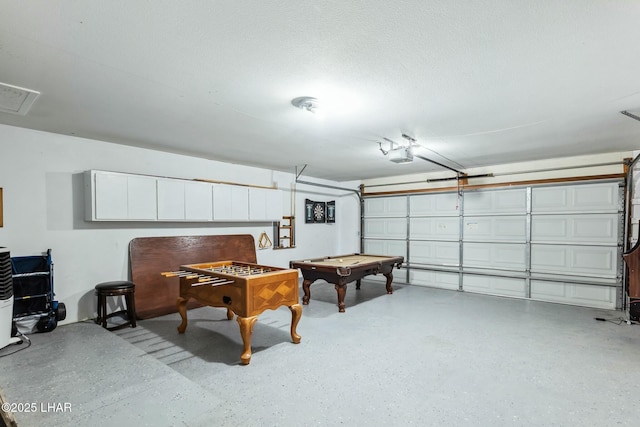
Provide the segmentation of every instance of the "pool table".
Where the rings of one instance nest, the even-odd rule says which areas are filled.
[[[334,284],[337,293],[339,312],[345,312],[344,299],[348,282],[356,281],[356,289],[360,289],[361,279],[368,275],[383,274],[386,278],[386,284],[387,294],[392,294],[393,290],[391,285],[393,278],[392,272],[394,268],[400,268],[404,260],[403,256],[390,256],[359,254],[351,254],[296,261],[290,261],[290,269],[300,269],[303,276],[303,305],[308,305],[310,297],[310,285],[317,280],[321,279]]]

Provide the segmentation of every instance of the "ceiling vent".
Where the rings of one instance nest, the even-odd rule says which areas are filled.
[[[4,112],[21,115],[26,115],[36,99],[41,94],[39,92],[3,83],[0,83],[0,112]]]

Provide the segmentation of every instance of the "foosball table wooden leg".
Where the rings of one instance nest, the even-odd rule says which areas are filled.
[[[234,315],[233,311],[229,308],[227,308],[227,318],[228,320],[232,320],[233,319]]]
[[[242,317],[238,316],[237,321],[240,327],[240,331],[243,342],[243,352],[241,356],[241,363],[244,365],[249,365],[251,358],[251,339],[254,325],[257,320],[257,316],[246,317]]]
[[[291,330],[291,336],[293,343],[298,344],[302,338],[296,332],[297,325],[301,317],[302,311],[302,307],[298,304],[294,304],[289,307],[292,313]]]
[[[181,324],[177,328],[179,333],[184,333],[186,329],[187,325],[187,314],[186,305],[188,301],[189,300],[184,298],[180,297],[179,297],[177,301],[177,309],[182,319],[182,320]]]

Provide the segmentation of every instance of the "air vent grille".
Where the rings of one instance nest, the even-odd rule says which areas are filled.
[[[21,115],[26,115],[36,99],[41,94],[39,92],[3,83],[0,83],[0,112],[4,112]]]

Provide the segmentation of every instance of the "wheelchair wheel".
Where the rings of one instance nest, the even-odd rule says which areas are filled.
[[[49,314],[49,315],[42,317],[39,321],[37,325],[37,330],[40,332],[49,332],[55,329],[57,325],[57,322],[56,317],[54,313]]]
[[[58,309],[54,310],[56,319],[57,321],[61,321],[65,319],[66,317],[66,308],[65,304],[61,302],[57,304],[57,308]]]

